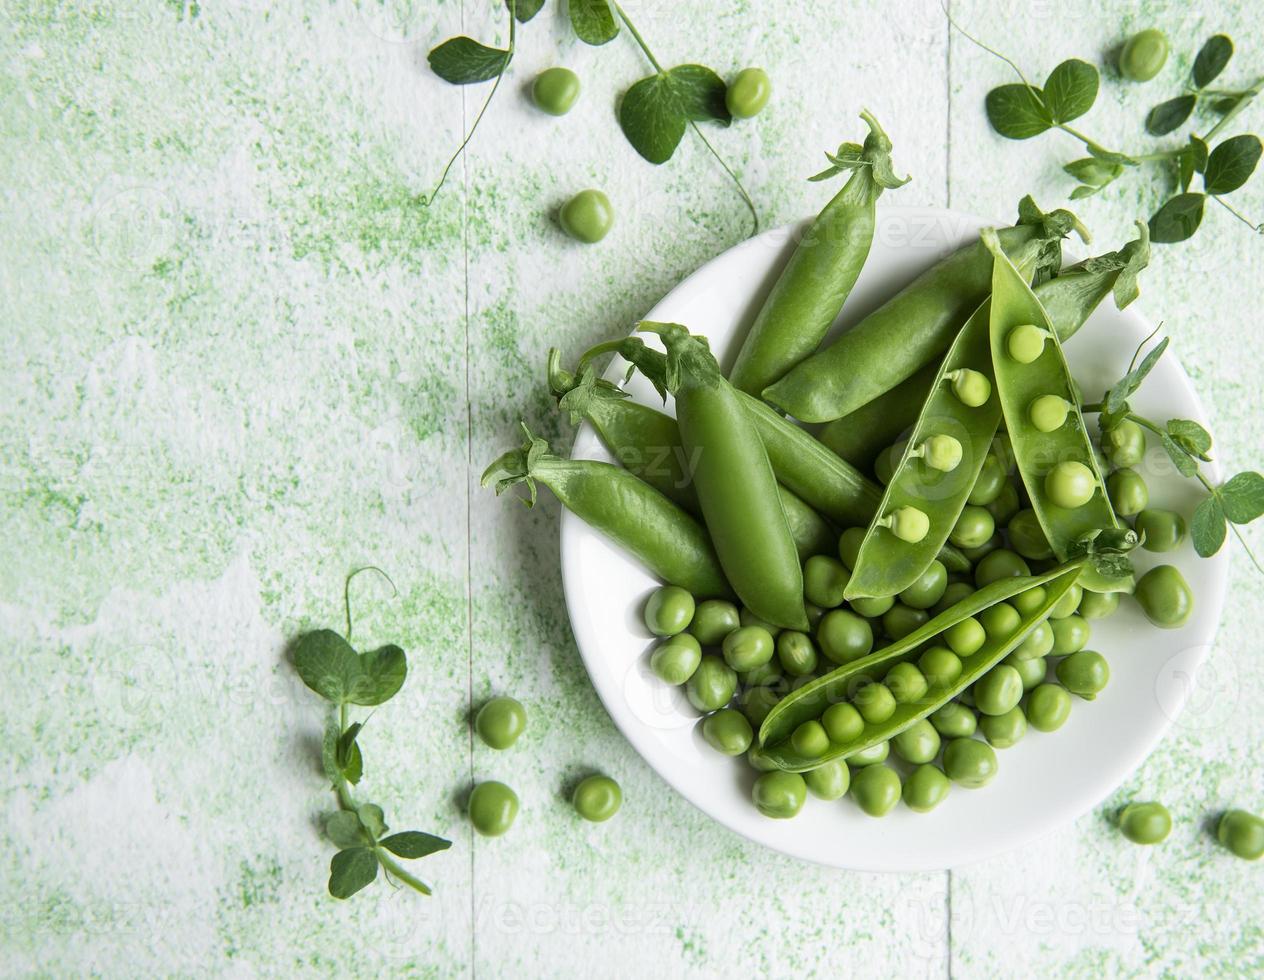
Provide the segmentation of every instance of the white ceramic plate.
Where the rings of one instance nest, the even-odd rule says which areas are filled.
[[[679,690],[665,685],[647,668],[652,639],[640,619],[645,598],[658,584],[637,562],[568,512],[561,524],[562,567],[567,606],[578,645],[593,684],[617,725],[643,757],[672,786],[702,810],[736,832],[790,855],[838,867],[866,870],[903,871],[942,869],[981,859],[1027,842],[1087,811],[1109,794],[1154,749],[1191,694],[1194,672],[1209,651],[1224,600],[1228,562],[1224,553],[1211,560],[1198,559],[1188,542],[1169,556],[1136,553],[1139,573],[1160,560],[1177,564],[1196,594],[1196,613],[1185,627],[1170,632],[1152,628],[1127,596],[1113,618],[1093,623],[1090,647],[1105,653],[1113,669],[1109,687],[1091,704],[1077,699],[1067,725],[1052,735],[1032,731],[1016,746],[999,752],[1000,770],[991,784],[980,790],[953,789],[945,803],[930,814],[917,814],[900,805],[883,819],[868,818],[848,799],[827,803],[810,797],[799,817],[784,822],[761,817],[749,800],[754,773],[742,759],[723,758],[702,740],[698,717]],[[716,257],[687,278],[648,313],[646,319],[679,322],[707,338],[726,369],[754,313],[791,250],[798,225],[767,232]],[[881,207],[872,252],[835,329],[845,328],[949,251],[974,238],[986,222],[947,210]],[[1118,312],[1109,298],[1067,346],[1068,357],[1086,395],[1092,399],[1123,372],[1139,342],[1154,328],[1134,306]],[[1169,351],[1132,401],[1137,411],[1158,421],[1177,416],[1208,421],[1186,374]],[[1152,505],[1191,513],[1198,497],[1193,484],[1177,475],[1159,447],[1151,445],[1141,468],[1150,487]],[[572,455],[614,462],[589,425],[581,427]],[[638,376],[629,386],[637,400],[657,404],[653,390]],[[618,382],[626,365],[617,358],[606,378]]]

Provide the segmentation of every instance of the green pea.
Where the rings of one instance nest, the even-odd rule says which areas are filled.
[[[720,644],[727,635],[737,629],[741,624],[739,611],[736,605],[725,600],[709,599],[697,604],[692,621],[687,629],[703,646],[715,646]]]
[[[951,472],[959,465],[963,457],[963,448],[959,440],[949,435],[940,434],[932,436],[923,442],[911,455],[922,459],[929,468],[942,472]]]
[[[518,797],[510,787],[498,781],[486,781],[476,785],[470,795],[468,803],[468,814],[474,828],[481,836],[492,837],[501,836],[509,830],[517,815],[519,808]]]
[[[838,559],[822,555],[817,555],[809,558],[805,564],[803,574],[805,596],[809,602],[826,609],[832,609],[842,604],[844,591],[850,579],[850,572]]]
[[[1178,569],[1171,565],[1160,565],[1148,571],[1137,581],[1134,596],[1151,623],[1162,628],[1178,628],[1186,624],[1193,613],[1194,601],[1192,592]]]
[[[779,771],[770,771],[762,774],[755,780],[752,790],[753,803],[762,815],[777,819],[787,819],[796,816],[802,808],[806,798],[806,784],[804,778],[798,773]]]
[[[1107,478],[1107,489],[1110,500],[1117,514],[1124,516],[1130,516],[1138,514],[1145,509],[1149,501],[1149,495],[1147,485],[1139,473],[1132,469],[1124,468],[1116,471]]]
[[[1078,584],[1073,584],[1067,589],[1051,608],[1049,615],[1050,620],[1063,619],[1075,614],[1081,602],[1083,590]]]
[[[941,741],[939,733],[929,721],[922,719],[890,739],[891,748],[899,758],[912,764],[922,764],[931,762],[939,752]]]
[[[993,582],[1009,577],[1023,577],[1031,574],[1030,568],[1020,555],[1008,549],[996,549],[981,559],[975,570],[975,585],[980,588]]]
[[[989,452],[986,456],[975,483],[968,497],[967,503],[976,506],[985,506],[994,502],[1000,497],[1008,482],[1008,477],[1003,464],[996,454]]]
[[[1033,509],[1028,508],[1019,511],[1010,521],[1007,527],[1010,548],[1022,557],[1034,560],[1043,560],[1053,556],[1053,551],[1038,517]]]
[[[1052,626],[1046,621],[1042,621],[1034,626],[1020,644],[1010,654],[1016,659],[1033,659],[1047,656],[1053,649],[1055,638]]]
[[[774,637],[779,634],[780,628],[764,620],[743,606],[739,613],[739,622],[741,627],[758,627],[763,629]]]
[[[1084,464],[1077,461],[1064,461],[1053,466],[1046,475],[1044,485],[1046,494],[1052,503],[1062,508],[1073,509],[1084,505],[1091,499],[1097,487],[1097,481],[1091,469]]]
[[[840,759],[836,759],[803,773],[807,789],[817,798],[828,801],[840,799],[847,793],[850,783],[850,770],[846,762]]]
[[[763,686],[753,686],[743,691],[738,700],[739,708],[753,727],[758,728],[781,698],[771,688]]]
[[[738,673],[740,682],[747,687],[758,686],[771,686],[782,680],[782,676],[779,661],[771,660],[766,663]]]
[[[851,783],[851,795],[863,812],[870,816],[881,817],[888,813],[901,798],[902,785],[899,775],[891,768],[881,765],[873,765],[862,769],[853,776]]]
[[[950,740],[944,748],[943,763],[945,773],[953,781],[967,788],[979,788],[987,784],[995,776],[998,766],[997,758],[992,747],[984,741],[964,737]]]
[[[995,522],[990,512],[982,506],[967,505],[963,509],[949,536],[950,542],[957,547],[966,549],[979,547],[991,538],[995,531]]]
[[[685,630],[690,624],[695,612],[695,604],[693,596],[687,591],[675,586],[666,586],[656,590],[648,599],[644,613],[645,624],[654,635],[662,637],[673,636]]]
[[[881,452],[874,461],[874,473],[879,482],[885,486],[889,483],[907,448],[907,441],[899,441]]]
[[[1023,364],[1029,364],[1038,359],[1043,352],[1048,335],[1046,331],[1033,324],[1022,324],[1009,332],[1006,338],[1007,351],[1012,359]]]
[[[740,755],[748,750],[753,738],[752,726],[748,719],[740,712],[731,708],[724,708],[707,716],[702,722],[702,733],[705,740],[714,748],[725,755],[734,756]]]
[[[786,674],[793,677],[799,677],[809,675],[815,671],[818,663],[817,651],[810,638],[805,634],[785,629],[777,638],[776,643],[777,658]]]
[[[927,694],[929,687],[927,678],[913,663],[905,662],[893,666],[887,673],[883,680],[884,684],[890,691],[898,704],[910,704],[918,702]]]
[[[1119,827],[1124,836],[1134,843],[1145,845],[1157,844],[1166,839],[1170,832],[1172,823],[1170,813],[1162,803],[1156,802],[1129,803],[1119,814]]]
[[[581,87],[579,78],[572,70],[562,67],[552,67],[538,74],[534,80],[531,92],[534,104],[543,111],[551,115],[560,116],[566,114],[572,108],[579,96]]]
[[[763,69],[751,67],[741,70],[726,89],[725,100],[729,113],[736,118],[749,118],[758,114],[766,106],[771,94],[771,83],[768,75]]]
[[[1098,652],[1087,650],[1081,650],[1068,656],[1057,664],[1055,673],[1059,682],[1069,691],[1087,700],[1092,700],[1106,687],[1110,677],[1110,670],[1106,659]]]
[[[899,594],[899,599],[905,606],[915,609],[929,609],[937,604],[944,594],[948,584],[948,576],[945,566],[939,560],[933,560],[916,580]]]
[[[854,768],[876,765],[885,761],[889,757],[890,746],[888,741],[881,741],[865,749],[851,754],[847,759],[848,764]]]
[[[967,582],[958,581],[948,583],[941,598],[932,608],[932,615],[938,615],[948,609],[967,598],[976,591],[973,585]]]
[[[961,369],[948,373],[944,378],[950,382],[954,395],[964,404],[969,407],[980,407],[988,402],[991,392],[991,384],[988,378],[980,372],[970,369]]]
[[[775,649],[773,636],[766,630],[758,626],[744,626],[727,635],[723,640],[722,649],[725,662],[736,671],[748,671],[766,664],[772,659]]]
[[[804,606],[810,629],[814,631],[827,611],[824,609],[809,602],[805,602]]]
[[[1134,524],[1136,532],[1143,537],[1142,547],[1149,551],[1159,553],[1167,552],[1179,547],[1186,537],[1187,527],[1184,518],[1178,513],[1166,510],[1147,508],[1138,513]]]
[[[830,745],[830,739],[824,727],[819,721],[810,720],[799,724],[791,735],[790,742],[793,751],[803,757],[809,759],[824,755]]]
[[[1050,621],[1053,637],[1052,654],[1062,656],[1072,654],[1084,648],[1089,640],[1091,630],[1088,622],[1081,617],[1073,615],[1062,619]]]
[[[986,715],[979,719],[979,729],[990,745],[996,748],[1008,748],[1018,743],[1027,731],[1027,720],[1021,708],[1016,705],[1004,714]]]
[[[915,544],[923,540],[929,531],[929,519],[923,511],[911,506],[903,506],[876,522],[878,526],[888,528],[894,536],[906,543]]]
[[[927,648],[919,657],[918,666],[929,683],[937,688],[948,687],[960,676],[963,666],[959,657],[946,647],[936,645]]]
[[[1264,820],[1252,813],[1239,809],[1231,809],[1224,814],[1218,823],[1217,836],[1219,842],[1235,855],[1246,860],[1258,860],[1264,853]]]
[[[1146,446],[1146,439],[1144,431],[1137,423],[1131,420],[1125,420],[1103,434],[1102,449],[1111,465],[1115,467],[1129,467],[1137,465],[1144,457]]]
[[[867,528],[854,527],[843,530],[839,540],[839,556],[844,565],[849,569],[854,569],[860,548],[866,535]]]
[[[1002,662],[1014,668],[1020,675],[1024,692],[1030,691],[1045,681],[1047,673],[1047,662],[1044,657],[1034,657],[1023,659],[1016,659],[1012,653]]]
[[[1042,586],[1035,586],[1012,597],[1009,601],[1024,617],[1034,616],[1047,600],[1047,590]]]
[[[495,749],[501,750],[509,748],[517,741],[525,729],[527,718],[524,707],[515,699],[505,696],[498,696],[487,701],[479,710],[475,717],[475,729],[484,743]]]
[[[1016,483],[1012,481],[1007,481],[998,496],[991,502],[985,505],[992,515],[997,526],[1005,526],[1021,508],[1019,493]]]
[[[691,704],[700,712],[710,712],[725,707],[733,697],[737,684],[736,672],[721,658],[708,653],[702,657],[698,667],[686,683],[686,694]]]
[[[924,610],[910,608],[898,602],[882,616],[883,630],[894,640],[899,640],[916,630],[929,621],[929,613]]]
[[[1072,706],[1070,696],[1066,689],[1057,684],[1043,683],[1034,688],[1027,697],[1025,712],[1030,726],[1042,732],[1053,732],[1060,728],[1068,719]]]
[[[961,549],[966,558],[973,564],[977,565],[983,558],[1002,547],[1004,543],[1002,536],[997,532],[983,544],[976,548]]]
[[[620,786],[616,781],[605,775],[590,775],[582,780],[575,788],[572,799],[573,807],[583,819],[593,822],[604,822],[614,816],[622,805],[622,794]]]
[[[942,635],[948,647],[961,658],[972,655],[981,649],[986,640],[986,633],[981,623],[973,617],[969,617],[948,628]]]
[[[948,796],[951,783],[941,770],[933,765],[926,764],[917,766],[904,782],[903,791],[903,800],[910,810],[920,813],[930,812]]]
[[[896,700],[890,689],[883,684],[870,682],[863,685],[856,691],[853,701],[864,720],[869,724],[880,724],[888,720],[895,712],[897,705]]]
[[[1120,593],[1099,593],[1084,589],[1078,612],[1081,617],[1087,620],[1094,620],[1107,618],[1118,608],[1120,601]]]
[[[977,730],[977,716],[971,708],[957,701],[952,701],[943,705],[929,716],[931,723],[941,735],[947,738],[967,738]]]
[[[843,702],[832,705],[823,712],[821,721],[831,742],[843,744],[853,741],[863,733],[866,724],[854,704]]]
[[[1070,409],[1070,403],[1058,395],[1048,394],[1037,397],[1031,402],[1028,408],[1028,416],[1034,428],[1043,433],[1051,433],[1062,427],[1066,420]]]
[[[650,664],[652,671],[661,679],[667,683],[677,685],[686,683],[697,669],[702,657],[700,643],[694,636],[687,634],[678,634],[656,647],[651,655]]]
[[[758,772],[765,773],[769,772],[780,771],[775,762],[768,756],[766,752],[757,745],[753,744],[747,753],[747,760],[751,767]]]
[[[828,612],[822,619],[817,629],[817,640],[821,653],[834,664],[845,664],[868,654],[873,646],[873,630],[867,620],[851,611],[841,609]]]
[[[982,611],[978,617],[988,637],[994,640],[1000,640],[1013,636],[1019,629],[1022,623],[1022,617],[1013,606],[1005,602],[999,602]]]
[[[592,244],[600,241],[607,235],[614,223],[614,211],[608,198],[601,190],[587,189],[578,193],[564,204],[559,213],[559,221],[564,231],[580,242]]]
[[[973,693],[977,710],[984,715],[1003,715],[1017,706],[1023,695],[1022,676],[1012,667],[1000,663],[974,684]]]
[[[1149,28],[1136,33],[1124,44],[1119,57],[1119,68],[1122,75],[1131,81],[1144,82],[1154,79],[1166,62],[1169,51],[1169,43],[1165,34],[1158,29]]]
[[[859,598],[850,600],[850,604],[855,613],[870,619],[881,617],[894,606],[896,600],[894,596],[883,596],[885,597]]]

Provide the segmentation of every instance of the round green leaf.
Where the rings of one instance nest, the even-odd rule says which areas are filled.
[[[1196,104],[1196,98],[1192,94],[1174,98],[1154,107],[1147,116],[1145,125],[1148,132],[1155,136],[1165,135],[1177,129],[1188,119]]]
[[[1209,496],[1202,501],[1195,510],[1190,526],[1191,538],[1197,553],[1204,558],[1212,556],[1218,552],[1226,537],[1226,521],[1220,501],[1214,496]]]
[[[1264,512],[1264,476],[1256,472],[1248,471],[1235,475],[1220,488],[1220,495],[1222,507],[1225,517],[1234,524],[1247,524],[1259,518]]]
[[[406,831],[389,836],[381,840],[380,844],[395,855],[408,859],[417,859],[451,847],[451,841],[428,833],[413,831]]]
[[[696,64],[686,64],[674,67],[667,72],[680,109],[688,119],[695,121],[716,121],[728,126],[732,119],[725,100],[726,84],[712,69]]]
[[[1019,140],[1029,139],[1046,131],[1053,125],[1053,120],[1044,104],[1040,90],[1016,83],[993,88],[986,97],[985,106],[989,122],[997,133],[1008,139]]]
[[[509,64],[512,55],[509,51],[488,47],[467,36],[460,36],[449,39],[430,51],[427,60],[432,70],[450,84],[470,84],[490,80],[501,74]]]
[[[619,123],[626,137],[639,154],[651,163],[660,164],[670,159],[684,134],[687,120],[679,104],[671,81],[666,75],[655,74],[638,81],[624,95],[619,108]]]
[[[360,675],[360,664],[358,655],[342,636],[331,630],[317,630],[303,635],[297,642],[294,653],[295,668],[306,685],[321,696],[337,705],[347,701]]]
[[[1059,123],[1065,123],[1081,116],[1093,107],[1099,88],[1099,74],[1091,64],[1079,59],[1069,59],[1056,66],[1047,78],[1043,91],[1044,104],[1052,120]]]
[[[333,856],[330,866],[330,875],[328,886],[329,893],[337,898],[346,899],[369,884],[376,878],[378,871],[378,858],[371,848],[358,846],[341,850]]]
[[[1151,218],[1149,224],[1152,241],[1162,243],[1174,243],[1186,240],[1194,234],[1202,220],[1205,204],[1205,195],[1197,193],[1184,193],[1174,197],[1165,203]]]
[[[1204,179],[1204,189],[1207,194],[1219,195],[1229,193],[1241,187],[1252,176],[1264,148],[1256,135],[1244,134],[1227,139],[1216,146],[1207,158]]]
[[[567,6],[572,27],[581,41],[591,45],[603,45],[616,37],[619,31],[619,26],[608,0],[568,0]]]
[[[1199,51],[1193,69],[1193,78],[1195,86],[1199,88],[1205,87],[1223,71],[1233,54],[1233,44],[1230,38],[1222,34],[1217,34],[1210,38]]]

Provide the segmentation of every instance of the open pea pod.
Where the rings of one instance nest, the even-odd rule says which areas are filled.
[[[1044,306],[1004,253],[995,236],[985,231],[982,238],[995,257],[992,308],[989,330],[991,354],[1000,403],[1016,462],[1034,510],[1055,555],[1064,562],[1087,536],[1104,529],[1119,528],[1081,412],[1079,397],[1056,330]],[[1067,491],[1058,493],[1058,484],[1070,485]]]
[[[792,771],[804,771],[853,754],[892,737],[933,712],[975,682],[1012,651],[1041,622],[1076,581],[1087,562],[1083,558],[1036,576],[1015,577],[998,580],[962,600],[897,642],[813,680],[776,704],[760,727],[759,740],[765,757],[779,768]],[[792,733],[803,722],[816,719],[831,705],[847,701],[859,684],[880,679],[890,668],[915,656],[927,641],[996,604],[1038,586],[1046,590],[1043,602],[1023,618],[1015,632],[1003,637],[988,637],[979,651],[961,658],[963,671],[950,685],[931,685],[923,697],[898,705],[893,715],[882,723],[866,724],[860,735],[848,742],[832,743],[826,754],[807,758],[795,752],[789,740]]]

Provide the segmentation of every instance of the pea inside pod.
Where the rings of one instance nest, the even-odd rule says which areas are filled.
[[[979,680],[1041,623],[1079,575],[1083,563],[1075,562],[1038,576],[1002,579],[972,594],[896,643],[806,684],[777,703],[761,725],[759,737],[765,756],[780,768],[801,772],[837,758],[850,758],[907,730]],[[1041,601],[1030,606],[1013,631],[988,637],[976,616],[992,606],[1022,592],[1039,590]],[[919,670],[916,685],[911,677],[913,661],[924,646],[939,639],[953,648],[960,670],[944,671],[923,655],[928,671]],[[972,626],[979,635],[968,644],[961,642],[963,627]]]
[[[1110,502],[1082,416],[1074,383],[1050,318],[1022,274],[1004,253],[994,233],[985,229],[982,236],[994,256],[993,292],[989,330],[991,355],[1001,407],[1017,465],[1031,501],[1031,507],[1055,556],[1065,562],[1075,544],[1092,532],[1120,526]],[[1068,407],[1063,422],[1054,428],[1047,412],[1032,412],[1032,405],[1048,405],[1050,396],[1061,400]]]

